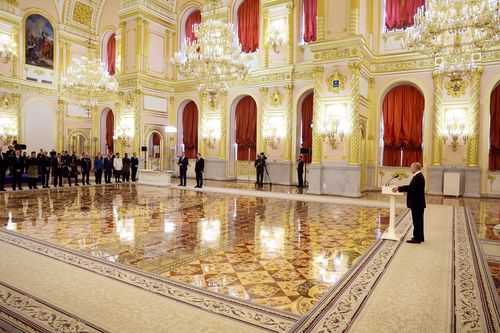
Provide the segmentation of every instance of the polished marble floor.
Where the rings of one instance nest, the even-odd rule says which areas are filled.
[[[384,209],[250,197],[152,187],[130,184],[17,192],[10,192],[0,195],[0,226],[24,234],[49,242],[88,253],[94,256],[128,265],[221,293],[298,313],[305,313],[356,261],[380,236],[387,224],[388,211]]]

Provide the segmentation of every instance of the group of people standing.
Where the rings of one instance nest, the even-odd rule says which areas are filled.
[[[53,179],[53,187],[64,187],[62,178],[66,178],[69,186],[79,186],[78,175],[81,174],[81,181],[82,185],[90,185],[90,175],[93,170],[96,184],[101,184],[103,173],[105,183],[110,183],[113,175],[116,183],[133,181],[137,181],[137,173],[139,161],[135,152],[131,158],[129,158],[127,152],[122,159],[119,153],[102,155],[98,153],[93,160],[84,151],[79,158],[75,153],[70,155],[67,151],[60,153],[53,150],[49,153],[41,148],[38,154],[34,151],[28,156],[25,151],[21,155],[21,150],[17,149],[13,146],[9,146],[7,151],[4,154],[0,146],[0,191],[5,191],[5,185],[7,170],[12,178],[12,190],[22,190],[22,175],[26,174],[28,179],[27,182],[29,189],[38,189],[38,183],[41,182],[42,188],[50,188],[49,181],[51,176]]]
[[[204,158],[202,158],[200,153],[197,153],[196,156],[195,170],[196,176],[196,184],[195,188],[203,188],[203,177],[205,164],[204,163]],[[189,164],[189,160],[186,156],[184,151],[180,156],[178,162],[180,174],[180,184],[177,186],[186,186],[187,175],[187,171]]]

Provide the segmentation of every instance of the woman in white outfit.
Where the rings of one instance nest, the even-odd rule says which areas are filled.
[[[123,165],[122,158],[121,158],[119,153],[117,153],[115,158],[114,159],[113,163],[115,180],[116,183],[120,183],[121,182],[120,179],[122,171]]]

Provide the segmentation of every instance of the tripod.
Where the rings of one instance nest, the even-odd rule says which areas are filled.
[[[272,189],[272,183],[267,167],[267,165],[264,165],[264,169],[267,176],[269,180],[269,184]]]

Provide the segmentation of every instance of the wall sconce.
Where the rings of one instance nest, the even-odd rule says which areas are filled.
[[[279,27],[275,26],[269,28],[268,33],[268,38],[267,42],[270,47],[272,48],[275,53],[279,53],[279,48],[282,44],[283,42],[283,38],[281,33]]]
[[[116,129],[115,136],[114,134],[113,139],[117,141],[123,146],[130,147],[129,143],[130,139],[134,136],[134,120],[131,118],[125,118],[120,121],[119,125]]]
[[[16,56],[15,52],[16,48],[16,45],[14,41],[10,35],[8,35],[3,34],[0,38],[0,57],[4,59],[4,63],[6,63]]]
[[[343,142],[344,137],[346,133],[343,129],[340,129],[340,119],[332,119],[329,121],[327,121],[323,128],[321,135],[323,141],[328,140],[328,143],[332,149],[337,149],[340,142]]]
[[[220,121],[217,119],[211,119],[206,122],[206,127],[205,132],[203,136],[203,139],[206,146],[210,149],[214,149],[217,141],[220,137]]]
[[[4,140],[7,145],[11,144],[13,140],[17,137],[17,133],[18,131],[16,126],[12,119],[8,118],[0,118],[0,139]]]
[[[444,144],[447,144],[448,139],[450,139],[449,146],[453,152],[457,152],[459,145],[459,140],[461,136],[464,146],[468,139],[468,135],[466,127],[465,115],[466,111],[463,109],[453,109],[447,111],[446,115],[445,128],[442,134],[442,137]]]
[[[277,127],[272,127],[264,129],[264,140],[266,141],[267,145],[271,147],[273,149],[277,149],[282,137],[284,136],[281,130]]]

